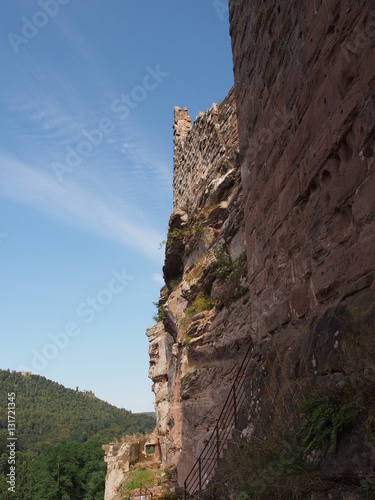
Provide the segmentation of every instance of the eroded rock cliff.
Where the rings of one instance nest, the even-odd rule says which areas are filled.
[[[339,432],[331,434],[332,455],[315,444],[315,463],[326,478],[345,483],[344,478],[358,486],[361,479],[374,488],[375,440],[371,425],[375,411],[375,345],[373,337],[375,318],[374,270],[375,262],[375,1],[350,2],[333,0],[308,2],[274,2],[230,0],[230,19],[237,107],[250,297],[249,314],[259,353],[253,360],[250,381],[247,435],[287,431],[299,426],[319,438],[335,425],[326,421],[319,431],[313,431],[313,416],[305,414],[301,422],[296,420],[304,405],[318,405],[338,414],[341,410],[349,418],[349,407],[356,414],[352,431],[335,446]],[[301,442],[309,443],[305,435]]]
[[[373,338],[375,319],[374,265],[375,261],[375,1],[322,0],[280,3],[259,1],[230,0],[230,21],[234,66],[235,86],[224,102],[199,115],[192,126],[186,109],[175,108],[174,135],[174,210],[170,218],[164,270],[165,284],[159,302],[160,321],[147,331],[150,341],[150,371],[156,397],[157,427],[165,465],[176,464],[181,485],[212,429],[249,341],[255,344],[248,381],[248,406],[243,408],[239,424],[243,439],[254,445],[271,437],[277,444],[281,435],[304,429],[311,439],[298,437],[313,464],[323,471],[327,485],[301,485],[301,498],[327,498],[314,495],[314,487],[329,491],[334,481],[343,481],[341,498],[359,498],[354,488],[375,488],[374,468],[375,456],[375,345]],[[332,415],[319,430],[330,433],[330,454],[318,431],[306,431],[313,423],[303,404]],[[229,498],[232,493],[216,491],[211,498]],[[341,415],[346,424],[335,426],[334,413]],[[293,444],[281,444],[281,458]],[[235,477],[239,489],[241,480],[231,472],[226,485]],[[281,488],[281,479],[276,477],[275,486]],[[245,485],[250,492],[251,477]]]
[[[174,210],[170,218],[164,270],[166,285],[162,290],[159,307],[161,321],[146,331],[150,342],[150,376],[154,383],[158,431],[164,466],[177,465],[179,482],[181,486],[212,429],[249,341],[248,320],[248,293],[245,250],[245,239],[241,185],[239,175],[237,123],[236,119],[234,95],[232,90],[220,105],[215,104],[205,113],[199,114],[192,126],[186,109],[175,108],[174,133]]]

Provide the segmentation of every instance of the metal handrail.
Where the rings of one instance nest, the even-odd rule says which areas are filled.
[[[232,431],[237,425],[238,412],[246,398],[245,385],[245,379],[250,363],[251,357],[250,357],[253,347],[253,343],[251,342],[227,397],[214,429],[208,441],[185,480],[184,487],[184,499],[187,500],[189,495],[201,490],[206,487],[219,462],[222,453]]]
[[[141,499],[145,499],[145,497],[147,497],[151,500],[153,499],[153,494],[146,486],[141,483],[140,486],[140,494],[133,495],[128,497],[128,500]],[[143,491],[144,489],[144,493]]]
[[[152,492],[151,492],[146,486],[141,483],[140,486],[140,492],[142,495],[142,490],[144,489],[146,494],[151,495],[151,499],[153,496]]]

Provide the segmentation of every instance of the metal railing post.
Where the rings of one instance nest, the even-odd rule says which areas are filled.
[[[249,369],[252,349],[254,344],[251,342],[233,383],[218,419],[209,439],[184,482],[184,500],[190,500],[190,495],[202,490],[203,487],[210,478],[214,471],[215,467],[215,463],[219,464],[220,459],[220,455],[231,434],[232,428],[237,428],[238,420],[238,412],[242,406],[245,392],[245,379]],[[202,484],[202,477],[204,471],[204,484]],[[204,467],[204,463],[209,464]],[[234,417],[234,424],[232,419]]]
[[[220,456],[220,450],[219,433],[219,427],[217,424],[216,431],[216,439],[217,443],[216,443],[217,461],[217,465],[219,464]]]
[[[234,425],[236,428],[237,424],[237,410],[236,393],[236,388],[234,384],[233,386],[233,397],[234,415]]]
[[[199,457],[199,490],[202,490],[202,479],[201,462],[201,457]]]

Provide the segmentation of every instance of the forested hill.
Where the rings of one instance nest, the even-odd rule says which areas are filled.
[[[46,446],[66,440],[81,443],[94,439],[104,444],[120,438],[125,435],[152,432],[155,426],[155,418],[148,414],[134,414],[130,411],[117,408],[99,399],[91,392],[83,392],[66,388],[59,384],[37,375],[25,375],[7,370],[0,370],[0,430],[7,429],[8,418],[7,393],[15,393],[16,413],[16,432],[19,448],[27,451],[38,452]]]

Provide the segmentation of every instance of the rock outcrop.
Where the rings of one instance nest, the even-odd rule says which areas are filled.
[[[375,1],[322,0],[281,3],[259,1],[230,0],[230,29],[232,41],[235,87],[224,101],[198,116],[192,126],[187,109],[175,108],[173,210],[169,224],[164,270],[166,286],[162,289],[159,304],[160,321],[148,330],[150,345],[150,373],[156,398],[157,426],[164,465],[176,464],[181,486],[212,429],[247,345],[253,340],[255,346],[249,379],[248,406],[241,415],[242,435],[245,440],[277,428],[286,432],[296,417],[300,403],[312,394],[352,405],[358,414],[354,431],[339,443],[338,458],[323,453],[315,460],[330,478],[345,476],[374,486],[375,434],[372,423],[375,418],[375,346],[373,339],[375,316],[374,268],[375,264]]]
[[[161,447],[162,461],[165,466],[177,465],[179,485],[181,485],[212,430],[249,341],[248,320],[248,291],[246,271],[245,242],[241,185],[239,175],[237,123],[236,119],[234,95],[233,90],[219,106],[215,104],[205,113],[200,113],[192,126],[186,109],[175,108],[174,135],[174,210],[170,218],[164,270],[166,285],[162,290],[159,305],[161,321],[147,330],[150,344],[150,376],[154,383],[157,418],[157,430]]]

